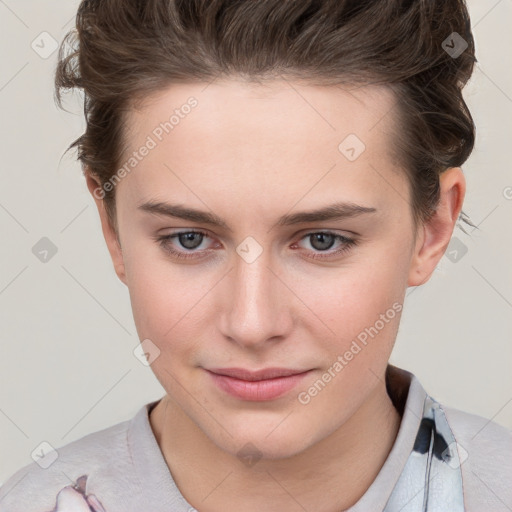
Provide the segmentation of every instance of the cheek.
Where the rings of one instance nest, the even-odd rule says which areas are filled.
[[[172,345],[172,340],[197,339],[197,329],[201,322],[200,318],[204,313],[204,308],[211,304],[212,298],[209,294],[215,283],[214,275],[205,267],[172,264],[160,250],[142,248],[143,247],[127,247],[128,261],[126,268],[130,297],[134,320],[140,339],[150,338],[163,351]]]
[[[176,319],[180,318],[180,306],[183,302],[183,289],[180,282],[173,278],[172,268],[149,243],[131,244],[127,242],[124,249],[125,257],[125,267],[133,314],[139,335],[145,338],[160,337],[171,328]]]
[[[324,326],[315,332],[317,343],[321,345],[324,352],[324,369],[300,389],[297,400],[319,428],[333,428],[350,417],[361,403],[362,398],[368,395],[384,374],[397,334],[405,293],[403,259],[396,250],[374,253],[375,260],[335,273],[323,287],[313,294],[313,307],[325,324],[335,333],[325,336],[329,332]],[[326,419],[325,410],[337,411]],[[390,256],[392,264],[387,260]]]
[[[326,327],[331,329],[332,338],[340,340],[343,344],[374,323],[391,308],[388,317],[394,316],[393,304],[397,303],[402,304],[407,282],[407,271],[406,258],[401,250],[384,245],[367,251],[362,259],[355,258],[338,269],[332,268],[323,274],[317,274],[315,278],[300,280],[300,288],[294,288],[299,296],[306,298],[305,302],[324,324],[324,335],[329,332]]]

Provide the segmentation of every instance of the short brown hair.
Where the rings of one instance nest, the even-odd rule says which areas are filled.
[[[104,185],[115,173],[126,142],[123,137],[125,116],[133,102],[177,82],[210,81],[215,78],[239,76],[256,82],[285,76],[313,84],[385,84],[394,90],[401,124],[395,147],[409,178],[414,222],[428,220],[437,207],[439,199],[439,175],[448,168],[462,166],[474,147],[475,129],[472,117],[462,95],[462,89],[472,74],[475,58],[469,15],[464,0],[83,0],[78,9],[75,28],[68,32],[60,48],[55,80],[57,104],[62,108],[62,89],[83,88],[86,132],[67,148],[77,147],[81,165]],[[113,226],[117,228],[115,212],[115,190],[104,195],[105,206]],[[466,49],[458,55],[448,52],[457,43]]]

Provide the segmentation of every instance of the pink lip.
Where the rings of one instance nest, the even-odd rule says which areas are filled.
[[[296,370],[281,368],[270,368],[261,370],[254,372],[248,370],[237,368],[225,368],[223,369],[217,369],[207,370],[213,379],[214,383],[222,390],[233,396],[244,400],[257,401],[263,401],[277,398],[288,392],[295,387],[310,370]]]

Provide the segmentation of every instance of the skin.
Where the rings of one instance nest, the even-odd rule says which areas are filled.
[[[384,376],[401,317],[398,313],[306,406],[298,401],[298,393],[311,387],[349,347],[356,337],[396,303],[403,304],[407,287],[426,283],[447,248],[465,196],[465,180],[460,168],[451,168],[441,175],[441,202],[430,222],[414,227],[407,177],[392,155],[393,129],[396,117],[394,96],[380,85],[350,90],[293,83],[283,79],[259,85],[233,80],[175,85],[150,97],[127,117],[128,154],[143,144],[149,134],[192,95],[199,103],[116,187],[118,235],[108,222],[103,202],[93,194],[99,183],[89,174],[86,181],[98,208],[105,238],[118,277],[128,286],[139,339],[151,339],[161,352],[150,366],[167,393],[150,415],[150,424],[178,487],[187,501],[201,512],[260,511],[264,510],[333,512],[348,508],[360,498],[375,479],[395,441],[401,419],[386,392]],[[265,402],[248,402],[219,391],[204,368],[223,367],[265,368],[273,366],[314,370],[294,390],[283,397]],[[345,201],[376,208],[377,212],[351,218],[303,223],[285,227],[275,224],[281,215],[320,208],[336,201]],[[136,207],[149,200],[177,203],[213,213],[222,218],[230,229],[143,212]],[[168,243],[175,251],[200,253],[200,257],[180,260],[167,253],[154,236],[198,229],[209,234],[196,240],[198,249],[187,249],[177,237]],[[345,252],[320,261],[312,256],[332,253],[345,245],[337,239],[323,246],[307,235],[327,230],[359,241]],[[351,132],[365,142],[366,150],[352,163],[337,148]],[[235,249],[250,235],[262,247],[262,253],[250,264]],[[244,464],[236,453],[250,442],[262,457],[253,465]]]

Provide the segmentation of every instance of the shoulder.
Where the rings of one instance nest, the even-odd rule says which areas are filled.
[[[465,499],[468,512],[477,512],[481,510],[506,511],[512,510],[512,431],[489,419],[454,408],[442,406],[457,444],[461,466]]]
[[[48,445],[43,445],[34,454],[35,461],[16,471],[0,488],[0,511],[5,512],[49,512],[55,510],[58,495],[62,490],[61,496],[69,500],[71,507],[74,499],[82,497],[68,486],[82,487],[84,491],[88,475],[115,471],[128,458],[127,441],[128,430],[131,419],[101,430],[94,432],[61,447],[53,449]],[[72,510],[81,511],[81,507],[77,506]],[[61,510],[68,509],[67,505]]]

